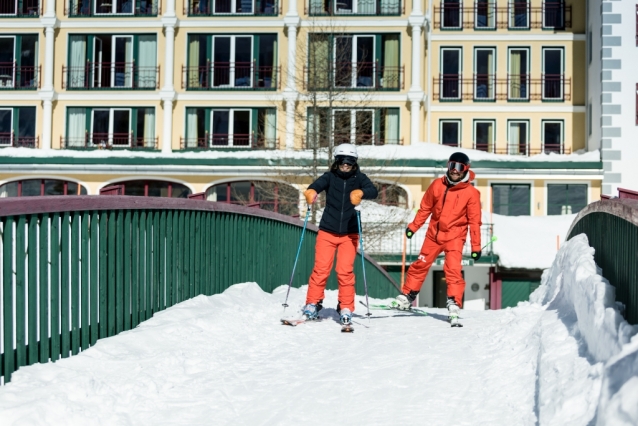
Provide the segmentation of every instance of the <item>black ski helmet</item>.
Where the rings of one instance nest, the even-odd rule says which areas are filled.
[[[468,166],[468,169],[471,165],[471,162],[468,156],[465,154],[461,152],[454,152],[449,158],[448,163],[451,162],[456,162],[464,164]]]

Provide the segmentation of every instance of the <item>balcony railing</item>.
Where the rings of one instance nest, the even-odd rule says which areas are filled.
[[[274,149],[278,149],[279,145],[279,138],[270,138],[256,137],[252,134],[213,134],[212,137],[208,135],[203,138],[181,138],[180,143],[181,150],[202,150],[226,148],[259,149],[265,150]]]
[[[61,138],[61,147],[64,149],[119,149],[117,148],[128,149],[154,150],[158,149],[158,138],[135,138],[132,133],[89,133],[87,132],[84,137],[76,138]]]
[[[183,77],[182,84],[182,88],[188,90],[279,90],[279,82],[280,67],[266,66],[256,66],[254,62],[240,63],[221,63],[217,62],[204,66],[200,66],[190,67],[182,66],[182,71]]]
[[[41,3],[37,0],[23,0],[19,1],[15,0],[0,0],[0,18],[10,18],[14,17],[21,18],[38,18],[41,14]]]
[[[541,29],[563,30],[572,26],[572,6],[556,1],[545,1],[541,7],[531,7],[529,3],[525,4],[512,3],[506,6],[498,7],[494,4],[480,4],[476,3],[472,6],[465,6],[461,4],[445,4],[434,7],[434,28],[441,30],[460,30],[467,29],[484,30],[507,29],[514,30]]]
[[[79,89],[82,90],[155,90],[159,88],[159,77],[160,67],[144,67],[136,66],[134,62],[88,62],[83,66],[62,67],[62,77],[63,75],[62,87],[69,90]]]
[[[39,140],[37,136],[35,137],[16,137],[15,133],[11,132],[0,133],[0,147],[17,147],[34,148],[38,148],[39,144]]]
[[[396,91],[404,89],[404,66],[381,66],[376,62],[337,62],[330,66],[310,67],[304,67],[304,89],[312,91],[339,90],[379,90]]]
[[[529,143],[509,144],[497,147],[494,143],[474,143],[474,149],[481,151],[497,154],[517,155],[526,156],[548,153],[567,154],[571,154],[571,149],[563,146],[563,144],[541,144],[540,148],[532,148]]]
[[[357,135],[353,138],[351,135],[339,134],[335,134],[331,136],[322,135],[317,138],[310,138],[306,137],[302,138],[302,149],[323,148],[327,148],[331,146],[337,146],[344,143],[353,143],[356,145],[369,145],[373,146],[390,145],[403,145],[403,139],[386,139],[377,134],[363,134]],[[332,138],[332,143],[329,142]],[[318,146],[316,145],[318,141]]]
[[[277,0],[263,0],[260,2],[242,1],[236,0],[235,5],[235,10],[232,9],[233,4],[233,0],[184,0],[184,14],[190,16],[279,16],[279,8]]]
[[[433,79],[433,99],[439,101],[453,101],[472,100],[477,102],[498,100],[521,101],[537,100],[562,102],[571,100],[571,80],[563,75],[543,74],[540,79],[532,79],[529,74],[510,74],[504,79],[498,79],[494,74],[474,74],[471,78],[467,78],[460,74],[443,74]]]
[[[106,17],[110,16],[117,17],[151,17],[161,15],[161,2],[158,0],[69,0],[69,7],[65,9],[65,14],[70,17]]]
[[[305,14],[311,16],[400,16],[404,14],[404,3],[400,0],[309,0],[305,5]]]
[[[37,90],[40,86],[40,66],[16,66],[15,62],[4,63],[0,62],[0,90]]]

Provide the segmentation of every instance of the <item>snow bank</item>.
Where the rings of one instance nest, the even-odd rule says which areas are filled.
[[[601,274],[594,261],[594,249],[589,246],[586,235],[581,234],[566,242],[558,253],[551,268],[544,272],[541,285],[530,297],[531,302],[543,305],[546,310],[555,312],[585,354],[591,358],[590,371],[583,370],[584,374],[575,374],[581,380],[573,381],[574,365],[567,366],[568,373],[558,367],[552,357],[556,355],[549,346],[556,343],[556,335],[550,332],[544,339],[546,356],[539,366],[541,410],[541,424],[543,424],[543,415],[549,412],[554,416],[558,416],[557,402],[570,403],[564,395],[575,391],[574,387],[589,384],[589,402],[597,402],[596,422],[600,425],[638,424],[638,334],[638,326],[630,326],[619,313],[615,300],[615,290]],[[552,395],[553,402],[543,403],[543,396]],[[560,392],[553,388],[560,383]],[[582,363],[582,357],[573,361]],[[591,401],[593,396],[598,401]]]

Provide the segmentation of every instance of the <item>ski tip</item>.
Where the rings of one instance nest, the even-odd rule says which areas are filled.
[[[451,324],[451,327],[458,328],[463,327],[463,325],[459,323],[455,323],[457,324]]]
[[[354,328],[352,327],[342,327],[341,332],[344,333],[352,333],[354,332]]]

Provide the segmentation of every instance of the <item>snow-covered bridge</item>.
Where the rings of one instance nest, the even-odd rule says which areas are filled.
[[[257,283],[237,284],[214,296],[199,295],[156,314],[133,329],[100,341],[75,356],[51,363],[19,368],[8,385],[0,388],[0,416],[5,424],[328,424],[536,425],[638,424],[638,331],[622,319],[614,298],[614,288],[600,275],[587,237],[579,234],[563,245],[531,301],[503,311],[464,312],[464,328],[453,329],[446,323],[444,310],[428,309],[428,317],[376,310],[368,321],[364,307],[359,307],[355,334],[340,334],[333,308],[324,310],[326,320],[293,328],[280,326],[285,285],[266,293]],[[629,203],[608,200],[609,206],[591,206],[599,212],[607,210],[635,225],[626,213],[636,208]],[[289,311],[303,303],[304,288],[292,290]],[[336,306],[336,294],[329,291],[325,306]],[[627,304],[628,314],[636,307]]]

